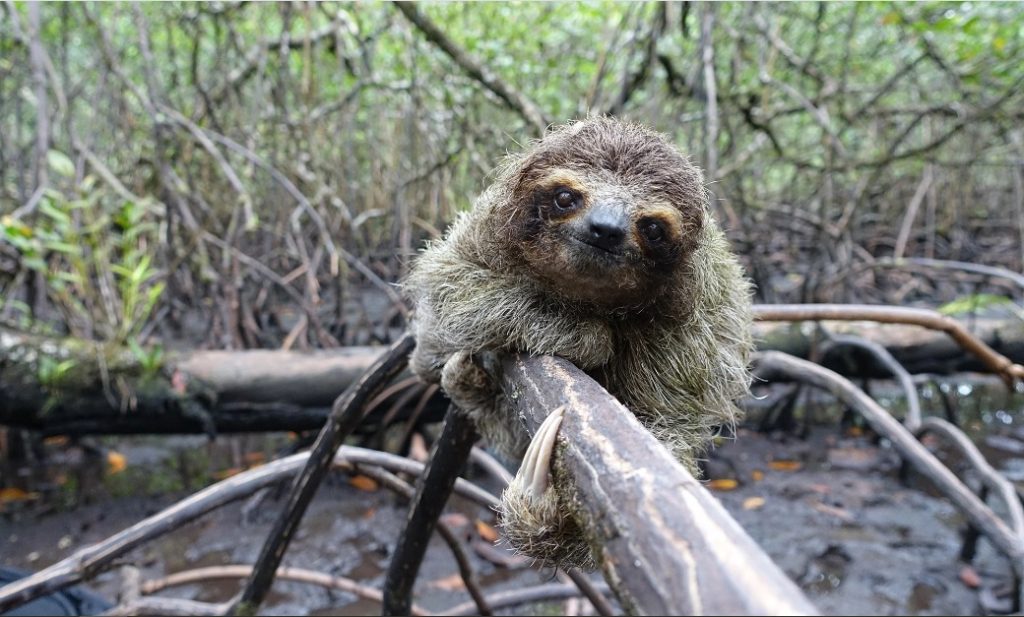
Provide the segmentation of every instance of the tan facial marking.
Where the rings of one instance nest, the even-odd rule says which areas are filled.
[[[657,203],[639,208],[634,212],[633,221],[633,227],[634,241],[639,242],[640,240],[637,229],[637,224],[641,221],[647,219],[655,219],[662,224],[665,230],[666,236],[671,239],[679,238],[682,232],[682,224],[680,212],[674,207],[670,205]]]
[[[567,170],[559,169],[551,171],[537,179],[534,184],[536,188],[553,190],[554,188],[564,187],[574,191],[581,195],[585,196],[587,193],[584,182],[575,174]]]

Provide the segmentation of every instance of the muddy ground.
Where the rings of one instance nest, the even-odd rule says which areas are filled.
[[[923,480],[911,474],[901,482],[898,459],[885,442],[859,426],[815,425],[803,439],[789,433],[763,434],[741,427],[736,440],[724,440],[708,462],[709,487],[750,534],[825,614],[872,615],[975,615],[1000,605],[999,587],[1007,582],[1008,566],[984,541],[973,567],[958,561],[964,520],[946,500],[934,496]],[[104,475],[96,470],[77,475],[35,502],[7,503],[0,517],[0,564],[36,570],[134,523],[193,491],[215,474],[231,473],[233,464],[270,457],[285,436],[248,436],[220,439],[212,445],[201,437],[104,439],[101,446],[124,455],[125,470],[90,485],[88,478]],[[394,538],[405,516],[404,503],[386,491],[357,489],[345,475],[337,474],[315,500],[284,563],[348,577],[380,587]],[[132,553],[127,561],[142,568],[144,579],[207,565],[252,564],[281,504],[273,494],[254,507],[251,501],[232,504]],[[479,531],[494,523],[492,513],[461,501],[452,506],[447,519],[472,541],[471,559],[488,592],[552,581],[551,572],[531,570],[522,563],[500,565]],[[379,606],[344,593],[285,581],[276,585],[264,614],[377,614]],[[436,538],[431,546],[416,591],[419,605],[439,612],[468,599],[449,551]],[[240,588],[232,581],[167,589],[163,595],[209,601],[225,601]],[[1024,443],[1010,429],[988,440],[1003,453],[997,464],[1012,472],[1023,468]],[[118,573],[109,571],[91,582],[91,587],[112,598],[118,593]],[[75,445],[63,445],[65,470],[87,463],[87,457],[74,458]],[[520,608],[519,614],[559,614],[562,604]],[[479,474],[475,479],[495,490],[494,481]]]

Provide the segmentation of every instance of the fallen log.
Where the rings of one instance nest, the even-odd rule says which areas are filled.
[[[323,426],[333,400],[365,371],[385,348],[381,347],[357,347],[307,352],[261,350],[168,352],[157,360],[127,348],[69,338],[51,338],[0,329],[0,424],[35,430],[42,434],[219,433],[284,430],[316,430]],[[428,407],[428,415],[440,417],[446,403],[439,399]],[[382,411],[403,394],[397,391],[377,403]]]
[[[131,349],[68,338],[41,337],[0,328],[0,424],[31,429],[45,435],[68,434],[169,433],[221,433],[284,430],[316,430],[324,424],[331,402],[377,358],[384,347],[356,347],[306,352],[271,350],[168,352],[157,361]],[[911,373],[947,374],[964,371],[985,371],[989,368],[975,356],[967,352],[945,332],[904,324],[829,320],[817,322],[758,322],[753,330],[760,350],[779,350],[807,359],[822,342],[817,323],[830,332],[853,334],[883,346]],[[990,347],[1017,363],[1024,362],[1024,321],[1014,317],[988,318],[957,320],[961,325]],[[890,371],[872,355],[847,349],[828,352],[822,360],[823,366],[849,377],[887,377]],[[438,396],[429,403],[428,417],[441,418],[446,404]],[[399,399],[397,392],[381,404],[385,409]]]
[[[985,317],[956,319],[931,311],[898,307],[851,305],[758,305],[755,310],[757,322],[753,331],[760,351],[781,351],[806,360],[823,341],[820,330],[838,334],[848,334],[881,345],[910,373],[948,374],[967,371],[996,372],[1009,368],[1006,361],[1019,364],[1024,360],[1024,320],[1018,317]],[[889,375],[889,369],[869,353],[827,353],[820,363],[846,377],[884,377]],[[906,319],[929,325],[925,327],[900,322]],[[851,319],[857,312],[863,315]]]

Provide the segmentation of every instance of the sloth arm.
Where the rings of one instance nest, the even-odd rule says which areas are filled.
[[[457,256],[443,254],[430,256],[429,262],[419,264],[422,271],[412,273],[413,284],[422,293],[416,300],[416,334],[419,347],[417,353],[424,368],[435,374],[453,353],[460,352],[475,354],[486,352],[522,353],[563,356],[585,370],[607,364],[613,351],[611,330],[605,321],[591,317],[583,317],[540,289],[526,276],[496,272]],[[443,278],[429,275],[444,272]]]

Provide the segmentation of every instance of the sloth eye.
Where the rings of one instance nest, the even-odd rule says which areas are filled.
[[[576,197],[573,192],[565,189],[561,189],[555,194],[554,201],[554,205],[561,210],[568,210],[574,208],[576,205]]]
[[[653,221],[648,221],[641,224],[641,231],[648,240],[652,242],[656,242],[664,238],[665,234],[664,228],[657,222]]]

